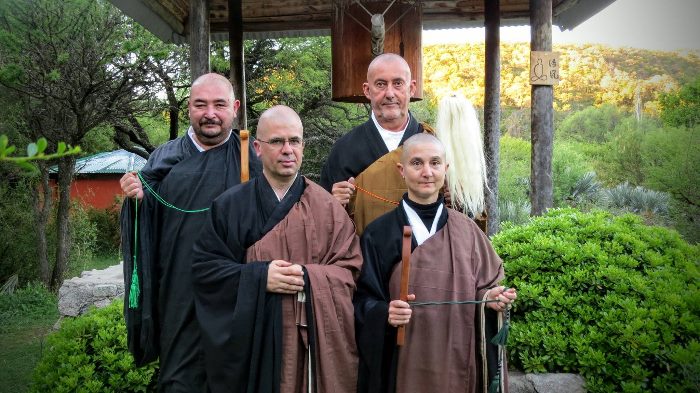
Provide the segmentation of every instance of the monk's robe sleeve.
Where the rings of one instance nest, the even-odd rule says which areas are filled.
[[[209,216],[201,234],[192,234],[199,237],[194,247],[192,275],[197,318],[201,329],[201,344],[207,354],[206,359],[208,382],[213,387],[230,386],[247,387],[249,380],[261,381],[254,376],[261,373],[272,376],[272,371],[259,369],[250,361],[255,353],[262,353],[263,336],[254,332],[269,332],[261,327],[261,321],[270,316],[276,323],[266,324],[271,329],[279,325],[281,316],[278,311],[278,297],[266,296],[268,263],[244,263],[245,251],[240,240],[245,238],[243,224],[232,220],[230,211],[236,209],[227,209],[225,214],[220,207],[231,202],[230,198],[223,197],[216,200],[209,212]],[[265,391],[264,387],[256,386],[256,391]],[[266,378],[264,382],[272,384],[272,378]]]
[[[358,392],[382,391],[386,381],[382,378],[390,372],[385,368],[390,365],[394,347],[392,344],[397,330],[387,324],[388,308],[390,297],[388,285],[390,272],[395,260],[386,260],[393,258],[383,255],[376,243],[374,231],[364,232],[361,241],[363,257],[363,269],[358,282],[358,290],[354,299],[356,326],[356,332],[360,361],[358,376]]]
[[[481,230],[474,230],[475,226],[471,229],[475,238],[473,253],[473,259],[476,263],[473,265],[479,269],[474,273],[477,278],[477,300],[482,300],[487,290],[498,285],[500,281],[504,279],[504,272],[502,260],[496,253],[487,237]]]

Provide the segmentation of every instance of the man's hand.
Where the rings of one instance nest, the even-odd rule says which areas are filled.
[[[126,196],[131,198],[135,197],[138,199],[142,199],[144,195],[142,183],[134,171],[128,173],[124,174],[120,180],[120,185],[122,190],[126,195]]]
[[[353,176],[346,181],[337,182],[333,184],[332,189],[332,194],[343,206],[347,206],[354,192],[355,188],[355,180]]]
[[[408,324],[412,313],[410,306],[407,302],[399,300],[392,300],[389,304],[389,311],[387,323],[392,326],[396,327]],[[410,294],[406,297],[409,302],[415,300],[415,294]]]
[[[267,291],[270,292],[285,294],[294,294],[298,292],[303,291],[304,287],[303,271],[301,265],[295,264],[282,260],[272,260],[268,266],[267,285]]]
[[[510,288],[506,291],[504,291],[505,287],[500,286],[498,287],[491,288],[488,292],[487,300],[497,300],[499,301],[485,304],[490,308],[496,311],[503,311],[507,309],[517,297],[516,289]]]

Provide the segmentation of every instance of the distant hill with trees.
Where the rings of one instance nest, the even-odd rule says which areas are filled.
[[[560,64],[561,83],[554,89],[555,109],[564,111],[580,109],[591,105],[612,104],[623,110],[638,111],[640,115],[659,116],[659,94],[676,90],[700,76],[700,52],[669,52],[627,48],[613,48],[605,45],[589,44],[585,45],[555,45],[553,49],[561,53]],[[484,86],[484,43],[425,46],[423,54],[424,72],[424,85],[428,97],[434,99],[455,90],[462,92],[478,106],[483,106]],[[501,43],[501,101],[504,106],[517,108],[528,107],[530,103],[529,66],[529,43]]]

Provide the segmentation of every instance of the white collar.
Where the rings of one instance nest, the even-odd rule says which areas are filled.
[[[194,133],[193,127],[190,125],[187,131],[187,134],[190,138],[199,152],[204,152],[206,149],[203,148],[196,139]],[[227,142],[230,138],[232,133],[233,133],[233,129],[231,131],[227,137],[221,144],[223,144]]]
[[[433,235],[434,235],[437,229],[437,225],[443,209],[443,204],[441,203],[438,208],[429,232],[428,230],[423,222],[415,211],[402,199],[402,205],[407,216],[413,232],[413,235],[416,239],[418,245],[420,245]]]

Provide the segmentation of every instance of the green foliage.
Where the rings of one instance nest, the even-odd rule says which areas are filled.
[[[700,293],[697,286],[700,281],[700,247],[689,245],[674,231],[659,227],[646,226],[639,217],[631,215],[615,217],[605,212],[582,213],[569,208],[552,210],[522,226],[504,225],[505,229],[493,238],[493,245],[505,262],[508,285],[518,289],[518,299],[511,314],[513,319],[509,347],[511,365],[528,372],[574,372],[584,375],[588,392],[695,392],[700,383]]]
[[[660,102],[661,110],[660,117],[664,124],[675,127],[693,127],[700,124],[700,78],[696,78],[694,82],[683,86],[679,91],[660,95]]]
[[[574,194],[578,185],[579,187],[582,178],[593,169],[586,157],[578,150],[578,145],[574,143],[555,141],[553,152],[552,165],[553,189],[553,198],[555,207],[560,207],[570,203],[575,199]]]
[[[77,154],[81,152],[81,146],[71,147],[64,142],[59,142],[55,153],[49,154],[45,154],[48,144],[47,140],[43,137],[34,142],[28,144],[26,150],[26,156],[12,156],[16,149],[14,145],[9,145],[9,141],[7,136],[3,134],[0,137],[0,161],[4,161],[13,163],[29,171],[37,171],[36,167],[30,164],[30,161],[41,160],[49,160]]]
[[[128,353],[126,343],[126,329],[122,313],[123,301],[116,301],[111,305],[102,309],[94,309],[80,317],[64,320],[60,330],[47,338],[47,350],[34,371],[32,392],[100,392],[147,392],[155,390],[157,366],[153,364],[140,368],[134,365],[132,356]]]
[[[530,142],[522,139],[516,138],[506,135],[500,138],[499,188],[499,202],[509,201],[514,202],[520,200],[529,200],[529,184],[531,152]]]
[[[559,126],[556,131],[557,136],[568,138],[578,141],[592,143],[603,143],[610,139],[613,131],[623,118],[624,114],[616,107],[610,104],[606,104],[599,107],[590,106],[580,111],[577,111],[566,117]]]
[[[632,212],[649,218],[659,215],[664,216],[668,214],[669,206],[669,196],[665,193],[647,189],[640,186],[631,186],[626,182],[615,187],[604,190],[602,198],[605,203],[606,207],[613,211],[623,211]]]
[[[17,290],[10,294],[0,294],[0,333],[5,333],[13,327],[29,319],[39,318],[48,315],[55,315],[57,312],[57,299],[45,286],[39,283],[31,283],[23,288]]]
[[[77,276],[89,266],[96,253],[97,249],[98,229],[97,224],[90,219],[89,210],[75,201],[72,205],[69,217],[69,223],[71,235],[70,252],[66,272],[67,277]],[[54,221],[50,223],[49,231],[52,235],[57,232],[54,227],[56,223]],[[55,237],[50,239],[55,242]]]
[[[23,174],[17,174],[18,168],[0,168],[0,176],[4,179],[0,184],[0,282],[5,282],[12,274],[17,274],[21,283],[38,279],[37,263],[36,240],[31,190],[36,184]]]
[[[119,212],[118,207],[121,202],[115,202],[115,205],[107,209],[89,209],[87,212],[88,219],[95,227],[96,231],[95,252],[101,255],[110,254],[117,254],[119,250],[120,240],[120,229]]]

